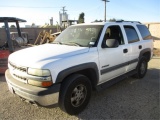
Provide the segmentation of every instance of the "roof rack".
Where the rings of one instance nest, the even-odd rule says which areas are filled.
[[[141,22],[137,21],[128,21],[120,20],[116,20],[116,22],[126,22],[137,23],[141,24]]]

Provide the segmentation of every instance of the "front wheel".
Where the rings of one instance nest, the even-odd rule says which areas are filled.
[[[146,57],[143,56],[140,60],[137,67],[137,72],[134,76],[137,78],[143,78],[145,75],[147,71],[148,63]]]
[[[65,80],[62,84],[60,93],[59,102],[60,108],[64,111],[71,115],[74,115],[79,113],[84,110],[87,105],[89,102],[91,95],[91,84],[89,80],[86,76],[79,74],[75,74],[71,76],[66,79]]]

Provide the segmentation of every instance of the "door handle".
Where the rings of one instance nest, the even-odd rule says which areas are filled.
[[[142,45],[139,45],[139,49],[142,49]]]
[[[128,51],[128,49],[123,49],[123,53],[127,53]]]

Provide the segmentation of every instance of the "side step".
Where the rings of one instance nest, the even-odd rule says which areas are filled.
[[[115,78],[108,81],[104,83],[97,86],[96,89],[98,91],[103,90],[117,83],[126,78],[135,74],[136,74],[136,70],[137,69],[133,70],[127,73]]]

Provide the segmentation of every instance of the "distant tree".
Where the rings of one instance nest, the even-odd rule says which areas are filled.
[[[103,20],[99,19],[101,20],[97,20],[97,19],[93,22],[103,22]]]
[[[111,22],[115,22],[116,20],[117,19],[113,18],[109,20]]]
[[[79,23],[84,23],[84,18],[85,14],[83,12],[79,15],[78,22]]]
[[[11,25],[10,28],[15,28],[15,25]]]
[[[34,24],[33,22],[31,26],[35,26],[35,22]]]

